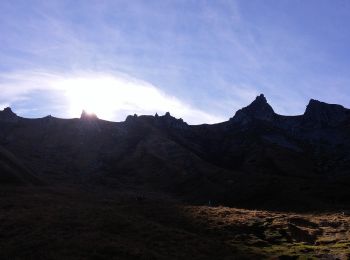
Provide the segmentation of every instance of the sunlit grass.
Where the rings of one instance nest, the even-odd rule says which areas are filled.
[[[73,187],[64,190],[36,189],[35,191],[23,188],[17,191],[1,191],[0,202],[0,217],[2,221],[0,242],[2,249],[0,257],[10,259],[15,256],[19,259],[27,254],[31,254],[38,259],[74,259],[87,258],[110,259],[117,255],[122,259],[146,257],[148,259],[225,259],[233,256],[246,257],[246,259],[278,259],[278,257],[292,257],[300,259],[318,259],[330,256],[346,259],[350,256],[350,234],[349,230],[350,216],[334,213],[301,214],[252,210],[224,207],[193,206],[166,200],[161,194],[146,196],[144,202],[136,202],[133,192],[113,191],[93,192],[83,191]]]

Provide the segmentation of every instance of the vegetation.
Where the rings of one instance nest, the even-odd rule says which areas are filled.
[[[81,187],[73,186],[62,189],[18,187],[3,188],[0,193],[0,259],[7,259],[213,259],[253,259],[309,259],[330,258],[348,259],[350,255],[350,216],[340,213],[323,213],[303,214],[239,209],[235,208],[186,205],[178,201],[159,193],[143,193],[143,200],[136,199],[140,191],[107,190],[101,187]]]

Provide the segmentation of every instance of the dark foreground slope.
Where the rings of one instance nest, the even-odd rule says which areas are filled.
[[[35,177],[33,173],[25,167],[23,163],[11,153],[2,147],[0,145],[0,180],[1,186],[6,185],[40,185],[43,183],[39,179]]]
[[[141,202],[134,198],[139,194],[128,187],[108,190],[104,187],[80,187],[76,185],[69,187],[49,187],[31,188],[27,187],[5,188],[0,189],[0,259],[31,259],[35,260],[84,259],[212,259],[350,259],[350,234],[349,229],[350,217],[341,213],[324,214],[326,213],[301,214],[239,209],[235,208],[186,205],[161,193],[144,193],[144,198]]]
[[[213,125],[203,125],[191,126],[167,113],[163,116],[129,116],[125,122],[116,123],[105,121],[83,114],[81,119],[59,119],[50,116],[38,119],[26,119],[18,117],[9,108],[0,113],[0,144],[14,155],[40,179],[48,184],[67,183],[82,183],[99,184],[116,188],[121,185],[137,186],[143,189],[166,192],[191,203],[202,204],[218,204],[243,207],[288,210],[323,210],[348,208],[350,200],[350,173],[350,117],[349,110],[339,105],[332,105],[313,100],[308,105],[304,114],[300,116],[282,116],[275,113],[262,94],[250,105],[238,111],[229,121]]]

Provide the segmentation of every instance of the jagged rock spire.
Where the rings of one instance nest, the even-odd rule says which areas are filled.
[[[330,125],[336,125],[346,120],[347,120],[349,114],[349,110],[340,105],[332,104],[330,104],[313,99],[311,99],[308,104],[305,111],[304,116],[304,120],[305,122],[314,123],[318,123]]]
[[[231,120],[231,121],[239,123],[247,123],[255,119],[266,121],[271,121],[275,117],[275,113],[273,109],[268,103],[264,95],[265,94],[260,94],[251,104],[237,111],[235,115]]]
[[[0,111],[0,120],[5,121],[16,121],[18,118],[18,116],[14,113],[10,107],[6,107],[3,111]]]
[[[6,107],[3,111],[3,112],[11,114],[14,114],[11,108],[10,107]]]
[[[81,115],[80,119],[85,120],[94,120],[99,118],[95,115],[97,114],[91,113],[89,113],[85,110],[83,110]]]
[[[259,94],[261,95],[257,96],[255,100],[248,106],[242,109],[248,110],[253,113],[256,113],[261,111],[266,112],[270,112],[268,113],[274,112],[272,108],[268,103],[264,95],[265,94]]]
[[[159,126],[160,127],[168,127],[180,129],[184,129],[188,126],[186,122],[184,122],[182,118],[176,118],[169,113],[171,112],[166,112],[163,116],[159,116],[157,112],[155,115],[155,124]]]

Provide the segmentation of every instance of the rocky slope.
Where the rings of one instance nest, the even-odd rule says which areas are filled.
[[[177,119],[167,113],[163,116],[130,116],[123,122],[111,122],[100,120],[96,116],[83,113],[81,119],[60,119],[50,116],[38,119],[27,119],[19,117],[8,108],[0,112],[0,146],[16,156],[26,170],[21,173],[33,172],[37,178],[48,185],[64,183],[80,183],[99,184],[115,188],[125,185],[132,187],[140,187],[144,190],[164,191],[186,201],[201,204],[209,203],[256,208],[304,210],[337,208],[342,209],[348,207],[350,200],[350,191],[348,187],[350,183],[350,110],[338,105],[333,105],[314,100],[310,101],[303,116],[284,116],[276,114],[263,95],[260,95],[248,106],[240,110],[228,121],[212,125],[189,125],[181,119]]]

